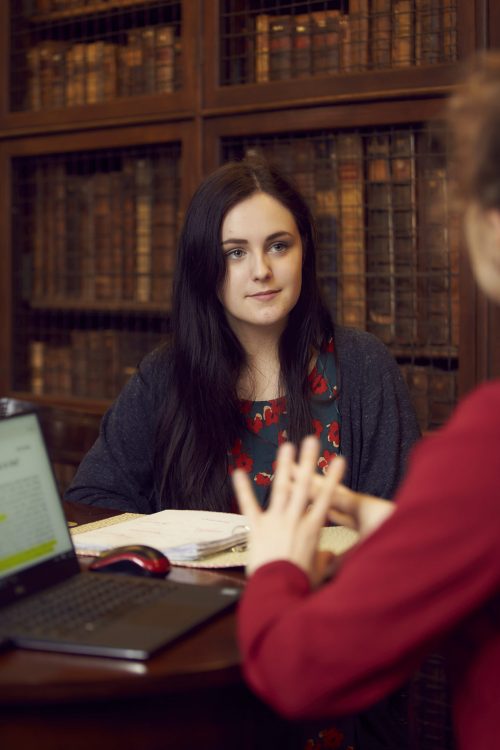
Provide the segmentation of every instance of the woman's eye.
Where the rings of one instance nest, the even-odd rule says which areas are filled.
[[[230,250],[225,253],[225,257],[228,258],[240,259],[245,255],[244,250],[240,248],[235,248],[231,250]]]
[[[284,252],[288,247],[287,243],[281,242],[276,242],[270,247],[271,251],[279,253]]]

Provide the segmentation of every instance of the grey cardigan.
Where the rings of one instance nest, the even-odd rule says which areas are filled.
[[[339,375],[339,399],[341,418],[341,451],[348,461],[346,484],[355,490],[387,498],[392,497],[405,471],[409,451],[419,436],[419,430],[408,392],[396,363],[386,348],[377,338],[365,332],[336,326],[334,335]],[[165,375],[166,359],[156,351],[145,357],[135,374],[103,417],[98,438],[84,458],[66,495],[67,500],[140,513],[150,513],[160,509],[153,482],[153,461],[156,421],[165,395],[166,379]]]

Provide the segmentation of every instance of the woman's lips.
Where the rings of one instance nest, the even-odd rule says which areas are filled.
[[[262,292],[251,295],[249,295],[252,299],[263,300],[263,301],[268,300],[273,298],[278,294],[280,290],[270,290],[268,291]]]

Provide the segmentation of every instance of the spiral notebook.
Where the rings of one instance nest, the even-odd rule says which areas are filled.
[[[245,548],[248,532],[245,517],[238,514],[197,510],[182,510],[168,509],[152,514],[135,517],[113,525],[107,525],[87,531],[79,532],[75,529],[72,533],[77,554],[96,554],[114,547],[130,544],[143,544],[159,549],[174,563],[198,560],[222,551]]]

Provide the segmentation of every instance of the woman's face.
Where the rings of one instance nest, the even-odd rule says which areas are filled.
[[[290,312],[297,302],[301,290],[303,249],[300,235],[293,216],[280,202],[266,193],[258,192],[236,205],[226,214],[222,226],[222,249],[225,259],[226,272],[219,296],[231,328],[240,341],[263,330],[275,332],[278,337],[283,330]]]
[[[470,204],[466,210],[465,217],[465,228],[469,252],[476,281],[485,295],[500,304],[500,211],[493,209],[483,209],[477,204]]]

